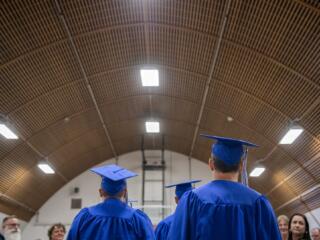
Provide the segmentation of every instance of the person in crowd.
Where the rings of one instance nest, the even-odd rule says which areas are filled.
[[[212,145],[209,161],[209,167],[212,172],[213,181],[207,184],[186,193],[181,198],[177,207],[173,221],[168,234],[168,239],[173,240],[183,240],[187,239],[192,240],[196,239],[200,240],[211,239],[254,240],[281,240],[281,237],[276,218],[273,210],[268,200],[262,195],[243,184],[238,183],[239,174],[243,169],[242,180],[246,179],[246,171],[243,167],[246,163],[247,147],[257,147],[256,145],[242,140],[206,135],[202,136],[216,140],[216,144]]]
[[[296,213],[292,215],[289,221],[289,235],[288,240],[311,240],[310,234],[309,231],[309,224],[307,219],[304,215],[299,213]]]
[[[280,231],[282,239],[282,240],[286,240],[288,239],[289,227],[288,229],[289,218],[285,215],[279,215],[277,221],[278,219],[278,224]]]
[[[101,188],[98,190],[103,200],[103,202],[91,207],[82,209],[75,218],[68,234],[67,240],[99,240],[106,239],[129,240],[149,240],[154,239],[154,233],[150,219],[140,210],[131,208],[127,203],[127,186],[126,179],[137,176],[137,174],[117,165],[113,164],[94,168],[90,170],[102,177]]]
[[[52,225],[48,231],[48,234],[49,240],[63,240],[66,233],[66,229],[64,225],[60,223],[59,223]]]
[[[21,238],[21,234],[20,225],[19,221],[17,217],[13,215],[9,216],[8,216],[3,219],[2,226],[3,236],[5,240],[20,240]]]
[[[171,215],[170,215],[159,223],[156,228],[155,232],[156,238],[156,240],[166,240],[170,227],[171,224],[174,217],[174,213]],[[175,192],[175,201],[177,205],[179,201],[185,192],[192,190],[192,184],[195,183],[202,181],[200,180],[190,180],[192,181],[187,181],[179,183],[166,186],[166,188],[176,187]]]
[[[311,236],[312,240],[320,240],[320,228],[313,228],[311,231]]]

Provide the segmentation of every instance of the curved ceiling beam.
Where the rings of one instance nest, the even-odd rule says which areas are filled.
[[[315,12],[319,15],[320,15],[320,9],[313,6],[312,5],[300,0],[293,0],[296,2],[299,4],[300,4],[305,7]]]
[[[74,54],[76,58],[87,87],[94,105],[97,112],[102,125],[109,144],[114,155],[117,160],[117,153],[112,142],[109,131],[107,128],[103,118],[101,112],[97,103],[97,101],[92,89],[91,84],[88,79],[88,77],[83,64],[79,55],[78,50],[75,45],[73,37],[67,24],[59,3],[58,0],[55,0],[55,9],[60,20],[64,30],[67,34],[68,38],[68,41],[71,45]]]
[[[228,18],[230,8],[231,4],[231,0],[227,1],[226,6],[223,12],[223,17],[221,25],[219,31],[219,35],[214,49],[213,54],[212,62],[210,66],[210,69],[203,94],[202,100],[195,129],[189,155],[189,159],[191,159],[198,136],[199,129],[201,122],[203,114],[204,109],[207,101],[207,98],[211,82],[213,78],[214,71],[218,57],[222,40],[222,38],[224,34],[225,28]]]

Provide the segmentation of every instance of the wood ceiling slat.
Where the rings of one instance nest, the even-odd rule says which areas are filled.
[[[0,66],[0,93],[0,111],[4,114],[10,113],[25,104],[37,98],[47,94],[48,92],[81,79],[81,75],[78,65],[73,61],[75,60],[71,49],[65,41],[39,51],[35,52],[4,66]]]
[[[208,33],[213,35],[217,35],[221,24],[223,12],[225,1],[205,1],[201,3],[203,4],[198,4],[197,0],[186,0],[184,1],[148,1],[148,12],[147,21],[154,23],[162,23],[196,30],[196,31]]]
[[[179,121],[191,124],[195,124],[197,120],[198,109],[199,105],[190,103],[185,101],[172,98],[170,98],[162,96],[153,96],[152,99],[152,116],[158,118],[178,120]]]
[[[203,133],[219,135],[223,136],[232,137],[243,139],[253,142],[261,147],[257,148],[254,152],[254,159],[257,160],[264,158],[270,151],[273,147],[273,143],[265,139],[263,135],[259,135],[251,129],[247,127],[236,121],[230,122],[227,121],[227,115],[224,114],[213,109],[205,109],[202,121],[201,120],[200,128],[202,129]]]
[[[298,76],[279,66],[277,66],[271,62],[257,54],[227,43],[223,43],[221,48],[221,52],[214,77],[218,81],[229,84],[234,87],[244,90],[244,91],[257,97],[276,108],[284,114],[293,119],[301,117],[304,113],[320,95],[319,87],[313,85]]]
[[[66,87],[59,89],[50,93],[48,96],[44,96],[37,99],[33,102],[24,106],[19,111],[12,113],[10,117],[14,120],[19,132],[24,131],[27,136],[29,136],[56,122],[57,121],[65,118],[66,117],[79,112],[88,108],[93,107],[93,103],[88,91],[84,82],[76,82]]]
[[[102,125],[99,128],[91,130],[70,142],[57,149],[48,156],[51,162],[58,168],[62,167],[62,174],[64,170],[63,166],[67,163],[69,159],[74,159],[82,154],[87,152],[93,149],[104,145],[106,149],[108,149],[107,140],[105,135],[103,132]],[[91,159],[86,159],[89,161]]]
[[[215,42],[215,39],[207,35],[200,35],[193,32],[190,32],[178,29],[168,28],[158,25],[151,25],[149,30],[150,34],[150,62],[155,63],[153,64],[167,65],[183,69],[197,73],[208,75],[210,66],[212,59]]]
[[[143,94],[143,89],[141,86],[141,81],[140,76],[139,69],[133,68],[126,68],[128,69],[123,69],[115,71],[106,72],[102,74],[96,75],[89,79],[92,84],[92,88],[97,100],[98,104],[105,104],[112,103],[118,99]]]
[[[273,206],[275,209],[281,205],[282,204],[292,199],[298,195],[295,195],[285,183],[284,185],[282,185],[273,192],[270,195],[271,198],[274,199]]]
[[[47,199],[61,187],[64,183],[60,177],[56,175],[49,176],[45,174],[36,166],[28,171],[18,180],[14,183],[5,194],[20,202],[22,202],[31,207],[36,209],[40,205],[44,204]]]
[[[0,159],[4,158],[5,156],[6,155],[16,147],[20,144],[21,144],[21,140],[9,140],[5,138],[2,136],[0,136]]]
[[[320,140],[320,120],[319,122],[320,116],[320,104],[318,104],[314,109],[314,110],[307,115],[304,119],[301,119],[301,125],[307,129],[319,140]]]
[[[314,138],[308,134],[307,133],[303,133],[294,143],[290,145],[286,145],[282,146],[283,149],[287,151],[290,155],[302,164],[303,164],[320,152],[320,141]]]
[[[40,1],[27,1],[19,0],[17,1],[3,1],[0,6],[1,38],[0,61],[0,65],[1,65],[31,51],[49,44],[60,40],[65,37],[65,36],[53,9],[52,1],[48,0]]]
[[[165,136],[165,149],[184,154],[190,150],[192,139],[187,139],[183,137],[185,136],[179,137],[174,136],[168,135],[170,136]],[[187,156],[186,159],[187,161]]]
[[[34,213],[26,210],[19,206],[14,205],[11,203],[2,198],[0,198],[0,208],[3,213],[7,213],[9,215],[14,215],[19,216],[19,220],[20,219],[27,221],[33,217]]]
[[[285,213],[289,215],[294,213],[295,212],[305,213],[310,211],[308,210],[310,209],[315,209],[319,207],[320,205],[319,200],[320,188],[318,188],[313,191],[303,196],[302,199],[306,204],[308,204],[309,209],[305,208],[305,205],[298,199],[286,205],[282,208],[277,211],[277,212],[281,213]]]
[[[108,70],[125,66],[145,64],[144,57],[146,56],[145,51],[145,43],[143,26],[134,26],[132,27],[125,27],[114,29],[107,31],[103,31],[89,34],[89,35],[80,36],[75,38],[75,43],[87,74],[90,76],[93,74],[103,72]]]
[[[288,66],[305,75],[318,83],[317,76],[319,76],[318,59],[320,48],[319,44],[320,36],[319,32],[320,20],[319,16],[316,12],[304,7],[299,3],[292,1],[283,1],[280,3],[277,1],[252,1],[236,1],[232,6],[230,17],[227,27],[226,38],[256,50]]]
[[[112,103],[117,100],[123,98],[144,95],[156,94],[172,96],[187,100],[196,103],[200,103],[205,84],[205,78],[201,75],[196,75],[179,69],[175,69],[165,66],[159,66],[160,75],[159,76],[160,86],[156,88],[143,88],[141,82],[140,73],[140,69],[136,67],[131,67],[103,73],[91,77],[90,79],[94,93],[95,93],[98,103],[102,104]]]
[[[97,113],[95,109],[91,109],[80,114],[73,116],[68,117],[69,120],[64,119],[48,127],[36,134],[32,136],[28,141],[46,156],[62,146],[71,142],[87,133],[88,131],[101,127],[101,123],[98,117]]]
[[[111,150],[106,147],[106,144],[101,145],[103,146],[99,146],[95,148],[91,148],[91,149],[76,156],[65,161],[63,165],[63,174],[64,174],[71,179],[72,179],[90,168],[98,164],[114,157]]]
[[[129,152],[137,150],[141,150],[141,135],[136,135],[138,136],[130,136],[119,139],[114,141],[115,146],[119,153],[119,154],[123,154]]]
[[[217,83],[214,88],[210,88],[208,96],[207,107],[215,109],[227,115],[231,115],[235,119],[239,121],[253,129],[263,135],[268,139],[274,139],[278,140],[282,137],[283,131],[288,124],[287,119],[276,111],[252,97],[243,93],[237,89]]]
[[[83,0],[79,1],[65,1],[61,2],[61,6],[64,14],[65,14],[67,23],[70,28],[72,34],[77,35],[83,33],[106,28],[113,26],[131,24],[143,22],[143,10],[142,5],[143,1],[139,0],[135,1],[127,0],[121,0],[123,1],[115,0],[107,1],[101,0],[90,2]]]
[[[38,155],[28,146],[24,143],[22,143],[18,146],[11,152],[1,159],[0,164],[0,192],[4,193],[9,189],[12,184],[20,178],[34,166],[38,160],[40,160]]]
[[[149,96],[136,96],[138,97],[134,97],[114,103],[102,105],[101,107],[102,113],[107,125],[112,124],[130,119],[149,117],[150,115]]]

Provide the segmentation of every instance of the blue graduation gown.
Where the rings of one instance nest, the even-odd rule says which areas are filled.
[[[152,224],[149,218],[141,211],[130,207],[126,204],[116,199],[107,199],[106,201],[91,207],[82,209],[75,218],[73,222],[67,238],[67,240],[102,240],[106,239],[111,240],[136,240],[140,239],[149,240],[154,239],[154,234]]]
[[[169,232],[170,226],[173,220],[174,216],[174,214],[171,215],[161,221],[157,226],[156,231],[155,229],[156,240],[166,240]]]
[[[278,228],[277,221],[272,208],[269,202],[265,197],[253,190],[239,183],[221,180],[216,180],[185,194],[180,200],[169,232],[168,239],[173,240],[232,240],[281,240],[281,236]]]

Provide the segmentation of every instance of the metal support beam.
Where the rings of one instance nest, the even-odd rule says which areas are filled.
[[[220,29],[215,49],[214,50],[213,60],[211,66],[208,78],[206,84],[204,93],[199,113],[193,138],[191,146],[191,148],[189,156],[191,159],[195,145],[196,139],[197,139],[200,125],[203,114],[204,109],[206,102],[209,89],[210,85],[212,79],[218,56],[225,28],[228,17],[229,12],[231,3],[231,0],[228,0],[225,7],[223,20]]]
[[[0,199],[3,199],[3,201],[9,202],[9,203],[22,208],[25,210],[34,214],[37,213],[35,212],[37,211],[32,208],[28,206],[23,203],[20,202],[5,194],[1,193],[0,194]]]
[[[102,125],[109,144],[113,154],[116,160],[116,164],[118,161],[118,156],[111,139],[111,137],[106,125],[99,107],[97,103],[97,101],[92,89],[91,85],[88,79],[87,74],[85,71],[84,66],[81,60],[77,49],[75,45],[74,40],[72,36],[69,28],[67,24],[59,3],[58,0],[55,0],[55,8],[65,31],[67,34],[67,36],[78,63],[82,74],[85,81],[86,85],[99,117],[100,121]]]

